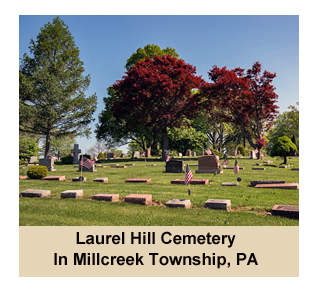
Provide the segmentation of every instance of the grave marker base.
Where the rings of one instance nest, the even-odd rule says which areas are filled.
[[[191,202],[190,200],[180,199],[170,199],[166,204],[167,207],[176,208],[180,207],[181,208],[190,208],[191,206]]]
[[[274,215],[286,217],[290,218],[299,219],[299,206],[280,205],[279,205],[275,205],[272,210],[272,215]]]

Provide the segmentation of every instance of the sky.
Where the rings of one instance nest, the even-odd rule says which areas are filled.
[[[229,69],[240,67],[248,70],[257,61],[261,62],[262,68],[277,75],[273,82],[279,97],[278,104],[280,113],[286,111],[289,105],[295,105],[299,100],[299,15],[293,15],[58,15],[68,27],[80,52],[80,59],[84,62],[85,74],[91,75],[91,83],[86,95],[96,94],[98,98],[97,109],[94,115],[95,120],[91,127],[93,132],[98,121],[98,116],[104,107],[103,99],[107,94],[106,89],[125,74],[125,65],[128,58],[139,48],[149,44],[155,44],[161,48],[172,47],[184,61],[196,67],[197,74],[202,76],[208,82],[208,72],[214,64],[220,67],[225,66]],[[30,39],[35,40],[40,30],[46,23],[51,22],[56,15],[19,15],[19,58],[22,58],[24,53],[29,53]],[[90,139],[78,136],[77,141],[83,153],[96,143],[94,131]],[[126,151],[126,147],[121,147],[122,151]]]

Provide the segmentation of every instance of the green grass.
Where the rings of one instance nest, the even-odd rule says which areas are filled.
[[[20,225],[127,225],[157,226],[174,225],[205,225],[227,225],[231,226],[236,225],[262,226],[275,225],[299,225],[298,220],[272,216],[270,212],[274,204],[289,205],[299,205],[299,190],[263,189],[249,187],[251,180],[284,180],[288,183],[299,183],[299,171],[291,171],[291,167],[299,167],[299,158],[288,160],[293,166],[283,169],[277,167],[283,161],[273,158],[274,163],[261,166],[267,169],[263,171],[252,171],[253,163],[262,161],[246,159],[238,159],[240,167],[245,167],[239,174],[242,179],[239,187],[229,187],[221,186],[221,182],[236,182],[237,177],[232,170],[224,170],[223,174],[213,176],[213,174],[195,174],[196,167],[190,167],[194,178],[207,178],[211,180],[210,185],[191,185],[191,193],[192,209],[170,209],[163,205],[170,199],[188,199],[187,186],[183,185],[170,184],[171,179],[184,178],[184,174],[176,174],[164,173],[164,163],[156,160],[157,167],[146,166],[145,161],[118,160],[125,163],[132,162],[137,165],[121,169],[106,167],[97,167],[97,173],[83,172],[83,176],[87,178],[87,182],[80,183],[70,182],[72,178],[80,175],[75,165],[55,165],[56,172],[49,172],[49,175],[65,175],[67,181],[20,180],[20,191],[28,189],[46,189],[51,190],[51,198],[20,198]],[[152,194],[155,206],[144,206],[121,202],[111,203],[91,200],[91,196],[98,193],[118,193],[121,198],[132,193]],[[230,199],[232,204],[232,212],[204,209],[204,202],[209,199]],[[60,199],[60,192],[72,189],[83,189],[84,199]],[[151,183],[125,183],[126,178],[151,178]],[[97,183],[92,180],[99,177],[108,177],[109,183]],[[189,161],[184,160],[186,164],[197,163],[197,159]],[[21,166],[20,173],[26,173],[27,168]],[[229,166],[233,166],[235,159],[229,159]]]

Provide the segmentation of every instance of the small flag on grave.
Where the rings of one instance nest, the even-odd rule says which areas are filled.
[[[234,173],[237,174],[239,173],[239,165],[237,161],[236,159],[234,169]]]
[[[208,148],[206,151],[207,156],[208,155],[211,155],[212,153],[210,149]]]
[[[222,164],[223,168],[226,168],[229,162],[226,158],[225,161],[224,160]]]
[[[84,156],[83,156],[80,163],[81,165],[82,166],[88,168],[86,169],[91,169],[93,167],[94,163],[95,162],[89,159]]]
[[[235,151],[234,155],[237,156],[237,149],[235,149]]]
[[[186,168],[185,175],[185,185],[188,185],[193,177],[193,175],[190,169],[188,163]]]
[[[144,157],[146,154],[146,152],[144,150],[140,157]]]

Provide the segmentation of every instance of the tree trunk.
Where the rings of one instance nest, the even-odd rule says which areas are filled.
[[[167,128],[163,128],[162,133],[162,159],[165,160],[166,160],[166,154],[165,150],[168,150],[168,143]]]
[[[284,164],[288,163],[287,162],[287,158],[285,154],[284,156]]]
[[[260,157],[261,151],[262,150],[258,149],[257,158],[259,161]]]
[[[50,141],[50,134],[49,132],[46,136],[46,139],[45,152],[44,158],[48,158],[49,157]]]

